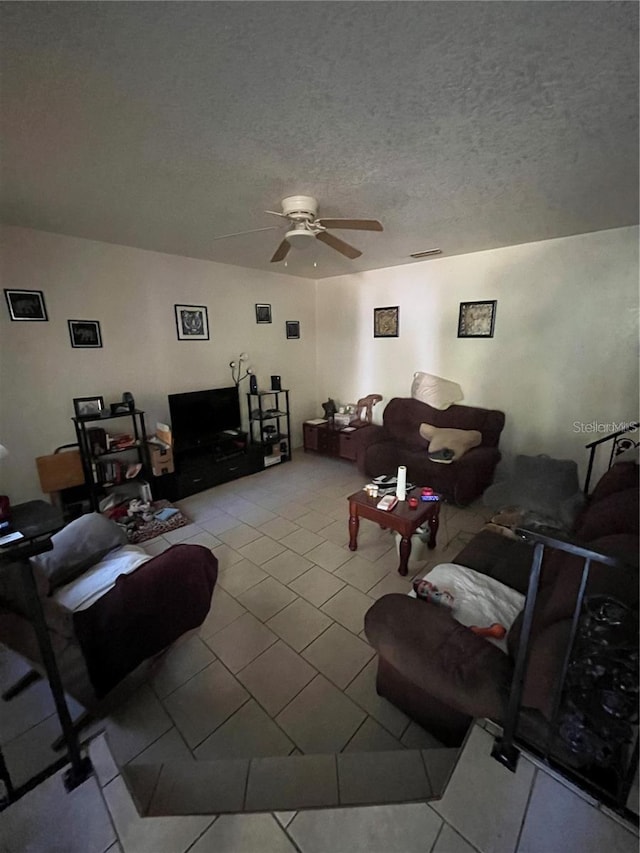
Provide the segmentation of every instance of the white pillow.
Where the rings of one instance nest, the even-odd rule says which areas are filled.
[[[411,389],[411,397],[440,410],[445,410],[451,405],[464,399],[461,387],[456,383],[428,373],[415,372]]]

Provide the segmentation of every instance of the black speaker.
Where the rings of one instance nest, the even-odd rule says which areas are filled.
[[[281,375],[271,375],[271,390],[278,391],[282,390],[281,387]]]
[[[250,386],[250,393],[255,394],[259,393],[258,392],[258,388],[257,379],[255,375],[251,375],[249,384]]]

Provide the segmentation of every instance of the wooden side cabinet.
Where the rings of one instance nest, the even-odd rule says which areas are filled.
[[[322,455],[346,459],[355,462],[357,455],[357,437],[359,428],[349,432],[344,432],[343,428],[335,426],[328,421],[320,423],[303,422],[303,445],[305,451],[312,451]]]

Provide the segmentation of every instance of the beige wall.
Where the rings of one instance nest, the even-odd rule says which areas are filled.
[[[229,361],[247,350],[261,386],[269,389],[271,373],[281,374],[284,386],[291,390],[293,445],[301,443],[301,420],[318,415],[318,399],[315,389],[315,283],[308,280],[19,228],[3,228],[2,287],[43,290],[49,317],[48,323],[11,322],[5,305],[0,310],[0,442],[8,448],[11,456],[0,462],[0,492],[8,494],[13,502],[42,497],[33,460],[74,439],[72,398],[101,394],[107,402],[119,400],[124,390],[132,391],[137,405],[147,411],[147,427],[154,427],[156,420],[168,420],[167,393],[231,385]],[[207,305],[211,339],[207,342],[177,341],[174,313],[174,303]],[[104,347],[100,349],[72,349],[67,328],[67,319],[100,320]],[[271,303],[273,324],[256,325],[254,303]],[[300,320],[301,340],[285,340],[285,320]],[[241,392],[241,405],[244,414],[246,397]],[[240,391],[249,390],[246,379]]]
[[[625,228],[321,280],[312,281],[19,228],[3,228],[2,287],[43,290],[49,315],[49,323],[10,322],[6,308],[0,309],[0,440],[12,455],[0,463],[0,490],[16,502],[41,496],[33,459],[74,440],[72,398],[100,394],[109,403],[128,389],[148,414],[148,426],[168,418],[167,393],[230,385],[229,361],[246,349],[263,387],[268,387],[270,373],[281,373],[284,386],[291,388],[293,445],[301,444],[301,420],[321,414],[320,403],[330,396],[342,404],[374,392],[385,396],[374,412],[378,421],[389,398],[408,395],[414,370],[425,370],[460,382],[468,404],[502,409],[508,418],[501,446],[508,459],[515,453],[544,453],[585,463],[584,445],[595,436],[575,431],[574,422],[628,421],[638,417],[638,228]],[[498,300],[494,339],[457,339],[459,301]],[[211,341],[178,342],[173,307],[176,302],[208,306]],[[67,328],[68,319],[100,319],[105,347],[95,350],[71,349]],[[396,339],[373,339],[373,307],[400,306],[400,336]],[[272,304],[273,324],[255,324],[254,303]],[[300,319],[302,339],[286,341],[284,321]]]
[[[539,454],[575,459],[584,470],[584,445],[600,435],[575,432],[574,422],[617,422],[638,418],[638,229],[634,227],[595,233],[395,267],[318,281],[317,299],[318,393],[324,400],[329,395],[339,402],[349,402],[369,393],[384,394],[384,401],[373,410],[379,422],[385,403],[393,396],[409,396],[413,372],[420,369],[455,381],[462,386],[467,404],[503,410],[507,417],[501,445],[507,459],[515,453]],[[459,302],[497,299],[495,335],[492,339],[457,339]],[[373,339],[373,307],[394,306],[400,307],[400,336],[396,339]]]

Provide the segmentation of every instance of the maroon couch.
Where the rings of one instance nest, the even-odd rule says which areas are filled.
[[[382,426],[374,425],[363,430],[358,437],[357,463],[360,470],[369,477],[395,474],[399,465],[406,465],[408,479],[416,485],[431,486],[448,501],[463,506],[478,498],[492,482],[496,466],[502,457],[497,446],[506,419],[502,412],[453,404],[445,410],[438,410],[413,398],[392,398],[384,409]],[[482,445],[470,449],[457,461],[447,464],[434,462],[428,459],[429,442],[420,436],[419,429],[423,422],[437,427],[479,431],[482,436]]]
[[[473,717],[487,717],[498,722],[503,720],[520,633],[522,614],[518,616],[508,635],[509,655],[478,636],[459,623],[443,608],[406,595],[394,594],[381,597],[365,615],[365,633],[378,654],[377,691],[449,746],[460,744]],[[638,465],[630,462],[616,464],[602,477],[573,527],[572,537],[590,549],[623,560],[626,566],[614,568],[593,562],[586,595],[608,594],[638,611]],[[534,615],[531,651],[524,685],[523,706],[528,709],[523,722],[529,732],[542,732],[551,712],[551,699],[568,643],[571,620],[579,587],[583,561],[560,550],[546,550]],[[483,530],[452,561],[484,573],[526,595],[532,556],[531,545]]]
[[[181,544],[169,548],[141,565],[131,573],[120,575],[112,588],[86,609],[72,612],[57,602],[46,588],[39,589],[42,606],[65,690],[88,709],[94,710],[103,697],[144,662],[163,651],[184,633],[201,625],[209,610],[217,576],[218,561],[209,549],[198,545]],[[36,636],[25,606],[17,595],[5,585],[0,591],[0,641],[30,662],[37,671],[44,672]],[[12,574],[10,565],[4,567],[6,574]]]

